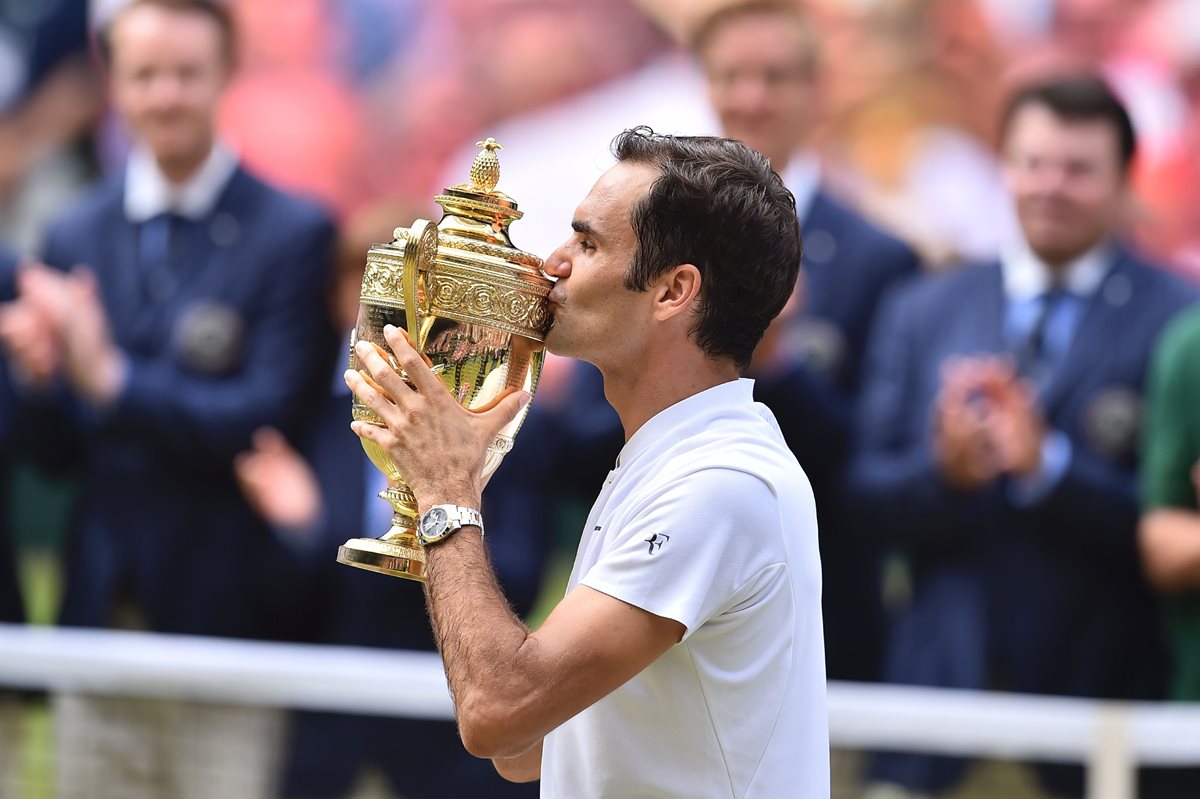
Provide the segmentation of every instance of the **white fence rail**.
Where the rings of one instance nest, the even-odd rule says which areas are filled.
[[[150,697],[162,697],[423,718],[452,718],[452,708],[438,655],[430,653],[242,641],[127,632],[44,628],[0,624],[0,685],[33,689]],[[1137,765],[1175,766],[1200,765],[1200,705],[1098,702],[1089,700],[833,682],[829,687],[830,737],[833,746],[862,749],[889,749],[954,755],[1085,763],[1089,769],[1089,799],[1128,799],[1134,795],[1133,771]]]

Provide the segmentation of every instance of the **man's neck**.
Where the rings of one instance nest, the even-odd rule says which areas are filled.
[[[155,162],[165,178],[174,185],[179,187],[195,176],[207,160],[212,151],[213,143],[210,141],[208,146],[202,150],[183,156],[163,158],[155,154]]]
[[[604,378],[604,389],[606,397],[620,417],[627,441],[647,422],[661,411],[685,399],[715,386],[738,379],[741,373],[731,360],[708,358],[691,346],[689,353],[675,358],[664,353],[657,357],[652,355],[632,368],[598,366]]]

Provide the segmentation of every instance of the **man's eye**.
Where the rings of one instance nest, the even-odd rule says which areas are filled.
[[[585,239],[581,239],[579,243],[581,249],[587,252],[594,251],[595,247],[589,240]]]

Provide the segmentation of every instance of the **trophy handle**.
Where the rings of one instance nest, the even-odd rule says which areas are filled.
[[[403,272],[402,277],[407,330],[414,347],[419,351],[423,350],[425,343],[419,326],[418,289],[419,274],[422,270],[429,271],[435,262],[438,245],[438,230],[436,225],[429,220],[417,219],[410,228],[403,258]]]

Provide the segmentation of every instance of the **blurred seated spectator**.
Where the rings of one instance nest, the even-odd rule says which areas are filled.
[[[1196,296],[1187,286],[1136,257],[1117,240],[1136,140],[1126,110],[1099,78],[1063,77],[1023,88],[1009,104],[1002,130],[1005,166],[1023,235],[1023,244],[996,261],[923,280],[894,295],[873,333],[858,427],[859,449],[849,476],[854,506],[883,539],[905,548],[913,583],[911,603],[894,622],[884,673],[888,682],[979,690],[996,687],[1022,692],[1117,699],[1159,699],[1164,692],[1165,665],[1155,606],[1137,561],[1137,433],[1147,361],[1163,326]],[[890,753],[875,756],[872,779],[921,794],[948,790],[959,780],[965,763],[956,758]],[[1038,765],[1037,772],[1046,789],[1059,796],[1082,796],[1082,771],[1074,766]]]

